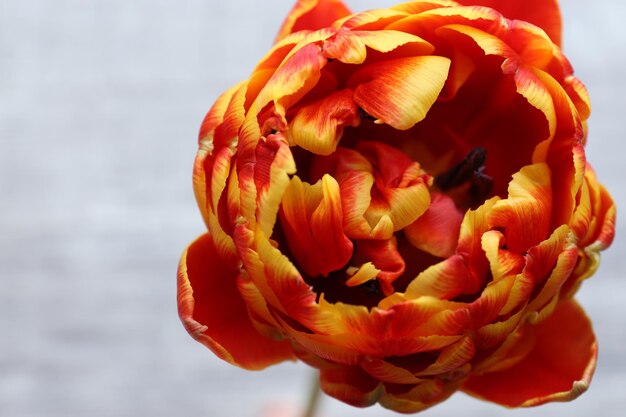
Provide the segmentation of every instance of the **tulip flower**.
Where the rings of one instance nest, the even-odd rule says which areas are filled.
[[[615,206],[585,157],[589,96],[560,48],[561,22],[556,0],[420,0],[354,14],[339,0],[299,0],[280,30],[275,44],[246,80],[221,95],[202,123],[193,174],[195,195],[208,231],[188,246],[181,259],[178,276],[179,314],[187,331],[224,361],[255,371],[286,360],[300,360],[319,370],[321,388],[325,393],[354,406],[380,405],[399,412],[413,413],[437,404],[458,390],[511,408],[574,399],[588,388],[596,364],[597,346],[590,321],[573,297],[583,281],[597,270],[600,252],[609,246],[614,236]]]

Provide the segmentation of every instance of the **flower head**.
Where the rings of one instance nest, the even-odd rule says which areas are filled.
[[[282,27],[274,46],[245,81],[221,95],[202,124],[193,187],[209,232],[191,244],[181,259],[178,281],[179,316],[191,335],[226,361],[250,370],[297,358],[320,370],[322,390],[357,407],[379,403],[398,412],[415,412],[442,401],[458,389],[507,406],[524,406],[575,398],[586,390],[595,366],[597,350],[591,324],[572,296],[598,266],[600,251],[610,245],[614,233],[615,207],[585,158],[586,122],[590,111],[588,95],[560,49],[560,19],[556,1],[541,1],[541,7],[530,7],[529,2],[496,0],[429,0],[408,2],[394,7],[353,14],[338,0],[299,0]]]

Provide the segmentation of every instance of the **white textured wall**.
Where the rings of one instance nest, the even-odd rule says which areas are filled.
[[[249,373],[226,365],[186,335],[177,318],[175,303],[175,273],[180,251],[204,229],[192,196],[190,174],[200,119],[221,91],[246,76],[265,52],[292,2],[288,0],[0,0],[0,415],[11,417],[169,417],[173,416],[253,417],[270,404],[284,402],[296,405],[302,400],[310,374],[303,365],[285,364],[261,373]],[[621,207],[625,207],[623,139],[625,116],[626,4],[620,0],[563,0],[565,23],[565,48],[579,75],[587,84],[595,107],[590,126],[589,158]],[[459,395],[422,415],[429,416],[624,416],[626,382],[626,335],[625,230],[620,216],[616,243],[604,256],[599,273],[582,288],[579,297],[594,322],[601,346],[600,363],[590,391],[574,403],[550,405],[539,409],[509,411]],[[320,413],[326,417],[391,416],[395,414],[376,407],[358,411],[327,398]],[[390,0],[350,1],[354,9],[393,4]]]

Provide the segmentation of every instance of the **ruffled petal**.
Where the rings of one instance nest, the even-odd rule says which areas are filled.
[[[402,413],[416,413],[426,409],[446,399],[456,391],[463,383],[469,370],[469,364],[448,376],[427,380],[407,390],[405,386],[391,385],[385,385],[386,392],[380,399],[381,406]]]
[[[425,55],[434,52],[434,46],[422,39],[414,35],[403,32],[382,30],[374,31],[352,31],[344,30],[338,32],[336,36],[325,42],[324,47],[324,52],[328,58],[336,59],[347,64],[362,64],[365,60],[367,56],[367,48],[383,53],[387,53],[401,46],[408,45],[412,46],[412,55]]]
[[[597,345],[590,321],[575,300],[568,300],[561,303],[551,316],[533,329],[536,340],[535,346],[525,358],[509,369],[470,377],[463,387],[464,392],[508,407],[533,406],[553,401],[571,401],[587,390],[596,365]]]
[[[461,229],[456,253],[462,257],[467,265],[469,274],[467,278],[468,284],[466,287],[470,294],[478,292],[483,285],[483,281],[488,271],[489,265],[488,261],[482,248],[482,235],[490,229],[488,222],[488,216],[495,204],[500,200],[497,196],[488,200],[482,205],[475,210],[468,210],[465,215],[461,224]]]
[[[312,31],[328,27],[335,21],[351,14],[349,8],[340,0],[298,0],[295,6],[285,20],[276,38],[277,43],[292,33],[303,30],[307,30]]]
[[[210,236],[205,234],[189,246],[182,256],[178,272],[178,308],[180,318],[190,335],[213,351],[220,358],[232,364],[251,370],[261,369],[279,362],[295,358],[289,342],[269,339],[259,334],[251,322],[246,305],[237,289],[237,277],[239,270],[237,263],[230,263],[219,256]]]
[[[410,128],[425,118],[427,113],[436,100],[444,85],[447,78],[450,62],[448,58],[437,56],[416,56],[382,61],[365,66],[354,74],[348,83],[355,86],[355,102],[369,114],[377,119],[376,123],[385,123],[396,129],[405,130]]]
[[[469,6],[473,5],[490,7],[502,13],[506,18],[526,21],[542,28],[548,35],[555,44],[560,45],[562,28],[561,17],[559,5],[557,0],[460,0],[456,0],[458,3]]]
[[[508,248],[512,251],[519,253],[523,253],[529,248],[548,238],[550,230],[552,202],[552,190],[550,178],[550,168],[545,164],[536,164],[523,167],[518,173],[513,175],[513,179],[509,185],[509,198],[498,201],[488,215],[489,224],[493,227],[502,229],[506,238]],[[534,227],[527,227],[530,223]]]
[[[324,369],[320,370],[320,388],[327,394],[353,406],[360,407],[365,407],[370,406],[376,403],[383,391],[381,382],[371,377],[359,367],[351,367],[345,366],[341,367]]]
[[[446,300],[451,299],[459,295],[472,292],[473,288],[468,269],[461,256],[457,255],[453,255],[445,260],[429,267],[418,275],[408,286],[405,293],[408,298],[415,298],[423,296],[430,296]]]
[[[294,176],[283,198],[281,209],[281,221],[291,250],[298,263],[307,274],[312,277],[328,274],[345,266],[352,256],[353,246],[343,230],[343,215],[338,183],[330,175],[326,175],[314,185],[303,183],[298,177]]]
[[[503,235],[500,231],[492,230],[485,233],[482,237],[482,246],[489,261],[491,272],[494,280],[498,280],[508,275],[520,273],[524,265],[524,259],[523,255],[512,252],[505,249],[506,243]]]
[[[335,152],[338,143],[341,138],[344,126],[358,126],[360,120],[357,107],[353,100],[353,91],[345,89],[334,93],[316,102],[301,108],[291,123],[287,134],[290,143],[297,145],[313,153],[321,155],[328,155]]]

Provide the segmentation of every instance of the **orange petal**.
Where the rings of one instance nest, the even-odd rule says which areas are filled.
[[[313,31],[331,26],[334,21],[347,16],[352,13],[345,4],[340,0],[298,0],[295,6],[285,20],[276,38],[276,42],[278,42],[290,34],[298,31],[305,30]]]
[[[346,89],[334,93],[318,101],[300,109],[291,123],[287,134],[290,143],[297,145],[313,153],[321,155],[327,155],[334,152],[341,137],[344,126],[357,126],[360,121],[357,107],[353,100],[353,91]]]
[[[276,134],[260,140],[256,150],[256,160],[254,180],[257,191],[257,215],[260,226],[266,236],[271,236],[277,216],[282,197],[290,183],[289,175],[296,173],[296,168],[290,148],[281,134]]]
[[[371,226],[365,217],[365,214],[371,203],[371,195],[370,193],[374,180],[370,167],[369,171],[354,171],[343,174],[338,180],[340,185],[341,192],[342,204],[344,211],[344,228],[347,235],[351,238],[355,239],[362,238],[369,238],[376,223]],[[390,228],[387,238],[389,238],[393,232],[393,224]]]
[[[418,163],[414,162],[397,149],[379,142],[362,141],[357,146],[357,150],[369,159],[375,169],[375,178],[376,192],[372,193],[371,204],[364,216],[371,225],[377,225],[383,216],[388,216],[393,226],[394,231],[400,230],[412,223],[427,210],[430,203],[430,198],[428,186],[432,178],[423,171]]]
[[[470,394],[508,407],[533,406],[553,401],[569,401],[576,398],[587,390],[596,364],[597,346],[590,322],[581,308],[573,299],[562,302],[550,317],[534,328],[536,343],[532,351],[521,361],[509,369],[472,377],[465,383],[463,390]]]
[[[290,248],[298,263],[307,274],[312,277],[320,275],[326,276],[332,271],[337,270],[346,265],[352,255],[353,245],[343,231],[343,216],[338,183],[329,175],[325,175],[316,185],[310,185],[302,182],[297,175],[293,177],[290,185],[284,195],[281,208],[281,220]]]
[[[473,293],[476,289],[471,281],[467,266],[460,255],[453,255],[445,260],[429,267],[418,275],[408,286],[406,290],[406,296],[410,299],[425,296],[430,296],[445,300],[449,300],[459,295],[469,293]]]
[[[461,224],[461,229],[457,249],[457,254],[462,256],[468,267],[469,272],[468,281],[471,283],[467,287],[470,293],[475,293],[482,287],[484,278],[488,272],[489,264],[482,247],[482,235],[489,230],[488,217],[489,214],[499,199],[498,197],[494,197],[488,200],[475,210],[468,210],[465,215]]]
[[[432,406],[446,399],[456,391],[462,384],[465,379],[469,369],[469,365],[449,375],[425,381],[415,386],[411,389],[407,391],[404,386],[385,386],[386,390],[385,394],[381,397],[380,402],[381,406],[402,413],[416,413]]]
[[[430,205],[426,212],[422,215],[414,222],[404,229],[405,235],[411,244],[417,248],[438,257],[445,258],[451,256],[455,251],[460,231],[460,226],[462,221],[463,215],[456,207],[452,199],[444,194],[438,193],[432,193]]]
[[[405,368],[397,366],[385,360],[377,358],[367,357],[360,364],[363,369],[370,375],[378,380],[389,383],[398,384],[417,384],[423,381],[418,378]]]
[[[213,351],[220,358],[232,364],[248,369],[260,369],[282,361],[295,358],[289,342],[273,340],[260,335],[254,327],[247,312],[247,307],[237,289],[236,279],[239,272],[238,265],[220,257],[217,252],[211,237],[205,234],[189,246],[182,256],[178,272],[178,308],[180,318],[190,335]]]
[[[500,345],[514,330],[518,325],[524,316],[525,312],[525,309],[520,309],[517,313],[502,321],[499,321],[485,325],[477,330],[475,338],[476,344],[480,349],[485,349]]]
[[[246,117],[244,128],[250,131],[242,130],[240,139],[251,137],[250,145],[254,147],[254,139],[258,138],[257,130],[259,130],[257,116],[266,105],[273,101],[276,105],[278,112],[283,113],[289,106],[297,101],[314,87],[321,76],[321,71],[328,61],[323,55],[321,48],[317,43],[302,41],[304,46],[297,48],[293,48],[277,70],[273,73],[255,99]]]
[[[561,18],[559,6],[557,0],[528,0],[522,1],[500,0],[455,0],[461,4],[471,6],[473,5],[490,7],[502,13],[506,18],[526,21],[542,28],[550,37],[555,44],[561,45]]]
[[[376,403],[382,393],[382,384],[358,367],[353,367],[344,366],[340,367],[320,370],[320,388],[327,394],[353,406],[360,407],[365,407],[370,406]]]
[[[496,230],[484,232],[482,239],[482,246],[489,261],[492,275],[494,280],[498,280],[508,275],[520,273],[524,265],[524,259],[523,255],[512,252],[505,249],[505,239],[501,232]]]
[[[568,227],[564,225],[554,231],[549,239],[543,242],[539,245],[530,249],[528,255],[528,264],[527,268],[535,275],[536,289],[536,294],[527,308],[531,311],[535,311],[539,310],[549,303],[552,298],[558,296],[558,292],[565,282],[570,276],[576,264],[578,257],[578,250],[572,241],[573,237]]]
[[[337,33],[335,37],[329,39],[324,45],[324,51],[327,57],[335,59],[347,64],[362,64],[365,60],[367,56],[367,47],[379,52],[386,53],[404,45],[410,45],[412,48],[412,55],[425,55],[433,52],[434,48],[431,44],[420,38],[414,35],[403,32],[382,30],[372,31],[350,31],[344,30]]]
[[[208,213],[211,209],[215,213],[230,171],[231,160],[236,151],[236,143],[237,132],[243,120],[245,111],[244,103],[247,86],[242,83],[225,94],[219,99],[206,117],[201,128],[199,148],[194,165],[193,176],[194,192],[201,212],[206,222],[208,222]]]
[[[552,202],[552,190],[550,178],[550,169],[545,163],[524,166],[519,172],[514,174],[508,190],[509,195],[507,199],[498,201],[488,215],[488,223],[495,228],[503,228],[509,250],[519,253],[523,253],[529,248],[548,238],[550,230]],[[533,227],[527,227],[530,223]]]
[[[438,56],[417,56],[387,60],[364,66],[351,77],[349,84],[357,86],[355,90],[355,102],[369,114],[377,119],[377,123],[385,123],[399,130],[407,130],[425,118],[427,113],[436,100],[444,85],[447,78],[450,65],[450,59]]]
[[[499,316],[499,312],[506,306],[509,295],[515,282],[516,277],[512,275],[501,279],[497,281],[491,281],[476,300],[469,305],[470,315],[472,323],[472,327],[477,328],[491,323]]]
[[[472,370],[475,375],[481,375],[487,372],[494,372],[508,369],[524,359],[535,346],[535,338],[531,326],[519,326],[516,330],[509,334],[501,345],[487,356],[480,359],[472,363]]]
[[[463,366],[473,358],[476,352],[476,347],[472,337],[466,336],[455,343],[443,349],[436,361],[425,369],[417,374],[417,376],[434,375],[438,375],[453,371]]]
[[[212,134],[216,127],[223,121],[226,114],[228,106],[236,92],[240,90],[242,84],[239,84],[232,87],[221,95],[216,101],[205,117],[202,123],[199,134],[199,141],[201,142],[205,140],[212,140]]]
[[[397,248],[397,244],[395,238],[382,240],[373,239],[371,240],[361,240],[357,242],[355,253],[357,257],[362,256],[366,259],[371,261],[378,271],[378,277],[384,294],[389,295],[393,293],[394,289],[392,285],[393,281],[399,277],[405,270],[405,263]]]
[[[582,240],[581,244],[591,246],[596,252],[607,248],[613,241],[615,234],[616,208],[612,198],[604,186],[598,182],[594,171],[588,164],[585,171],[585,182],[589,185],[591,211],[595,221],[592,221],[593,226],[589,227],[588,235]]]

